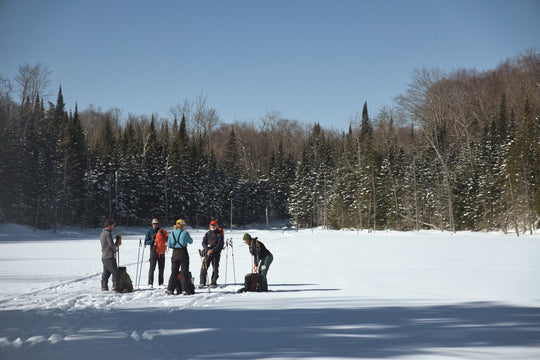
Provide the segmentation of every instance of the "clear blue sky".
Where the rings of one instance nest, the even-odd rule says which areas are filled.
[[[382,106],[391,105],[393,98],[403,92],[415,68],[434,67],[447,71],[459,68],[493,69],[502,61],[514,57],[527,48],[540,49],[540,0],[422,0],[362,1],[327,0],[210,1],[20,0],[0,0],[0,75],[13,81],[20,64],[42,62],[52,70],[52,102],[61,84],[67,107],[73,109],[77,101],[80,112],[91,104],[104,110],[114,107],[121,109],[126,117],[129,113],[169,117],[169,108],[185,99],[195,100],[200,93],[207,97],[207,105],[216,109],[224,122],[259,120],[267,111],[279,111],[283,117],[309,123],[319,122],[325,128],[346,129],[352,117],[361,112],[365,101],[373,118]]]

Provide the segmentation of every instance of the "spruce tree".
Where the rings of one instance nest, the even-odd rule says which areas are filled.
[[[76,104],[74,114],[68,118],[68,122],[64,134],[62,142],[63,158],[63,196],[61,204],[61,223],[68,225],[81,224],[84,211],[86,193],[85,184],[85,176],[87,168],[87,146],[85,136],[79,118],[77,105]]]
[[[115,184],[117,168],[117,151],[115,138],[111,124],[110,118],[106,117],[101,129],[100,134],[95,147],[91,152],[90,161],[90,170],[88,173],[87,182],[89,198],[87,200],[87,216],[89,225],[94,226],[101,226],[106,218],[114,218],[116,214]]]
[[[304,148],[302,155],[295,172],[295,177],[291,187],[289,203],[289,211],[291,215],[293,223],[298,227],[311,227],[314,221],[313,216],[313,186],[315,181],[315,177],[309,157],[308,151]]]
[[[166,161],[163,157],[162,145],[159,140],[154,116],[152,116],[143,150],[142,175],[140,179],[141,187],[141,205],[139,215],[139,221],[144,222],[144,220],[148,221],[155,217],[159,218],[164,217],[164,191],[163,180],[165,173]]]
[[[330,213],[329,224],[334,228],[340,229],[345,228],[353,228],[357,226],[358,203],[355,198],[356,190],[358,184],[355,177],[356,173],[354,170],[357,165],[357,154],[352,128],[349,126],[349,131],[345,136],[343,150],[339,158],[334,180],[334,184],[330,202]]]
[[[169,154],[169,171],[168,175],[169,183],[169,198],[167,211],[168,215],[174,222],[176,218],[184,214],[186,204],[185,197],[189,190],[189,183],[194,179],[194,172],[195,164],[191,156],[191,148],[186,128],[186,119],[183,115],[178,127],[176,124],[177,120],[175,117],[175,124],[173,127],[173,137]]]
[[[270,189],[270,196],[271,210],[273,214],[282,219],[289,219],[288,200],[290,192],[290,187],[292,179],[294,179],[294,166],[290,154],[285,154],[284,151],[282,142],[280,142],[277,152],[271,156],[271,166],[269,183]]]
[[[241,178],[241,172],[239,162],[240,158],[238,150],[238,143],[234,129],[231,125],[231,131],[230,131],[225,150],[224,159],[222,165],[222,167],[226,174],[233,178]]]
[[[116,212],[116,220],[127,226],[134,225],[138,223],[137,215],[142,204],[140,197],[140,172],[140,164],[142,164],[142,142],[141,134],[135,131],[135,126],[132,122],[128,122],[125,127],[119,143],[120,149],[118,149],[118,165],[117,174],[115,178],[117,189],[118,200]]]

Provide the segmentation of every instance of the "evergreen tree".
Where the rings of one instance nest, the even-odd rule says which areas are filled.
[[[377,225],[376,222],[376,214],[377,210],[376,206],[377,198],[376,200],[375,178],[376,174],[375,163],[375,151],[373,145],[373,129],[368,115],[367,102],[363,104],[362,119],[357,148],[358,154],[357,158],[358,162],[355,167],[356,171],[355,177],[358,181],[358,185],[356,193],[359,213],[359,228],[366,228],[375,229]]]
[[[22,193],[20,186],[24,183],[14,180],[19,178],[22,170],[21,164],[22,160],[21,144],[20,139],[17,135],[17,125],[14,117],[6,125],[5,129],[0,134],[0,219],[7,222],[24,223],[20,218],[18,198]]]
[[[145,140],[143,151],[142,165],[140,181],[140,187],[141,207],[138,216],[139,220],[143,222],[155,217],[159,218],[163,218],[165,214],[164,201],[164,193],[165,195],[163,180],[165,175],[166,161],[163,157],[162,145],[159,140],[154,117],[152,116],[148,131],[148,134]]]
[[[117,189],[118,200],[116,212],[116,219],[127,226],[138,224],[137,214],[139,214],[142,203],[140,199],[139,182],[139,178],[140,164],[142,164],[142,139],[136,131],[132,122],[128,122],[121,137],[120,143],[117,174],[115,177]]]
[[[344,140],[344,148],[340,156],[334,179],[334,183],[333,190],[330,201],[330,217],[329,222],[331,226],[338,229],[345,228],[355,228],[358,224],[358,203],[355,198],[358,183],[356,177],[356,173],[354,170],[358,163],[357,158],[358,153],[356,149],[353,132],[350,126],[349,131]]]
[[[85,178],[87,167],[87,146],[85,136],[79,120],[78,109],[76,104],[74,114],[70,117],[64,133],[63,142],[63,158],[64,156],[63,167],[64,174],[63,183],[63,197],[61,206],[62,212],[61,222],[68,225],[80,224],[84,211],[86,193],[85,182]]]
[[[536,142],[536,155],[533,166],[534,180],[533,201],[533,205],[535,209],[537,222],[536,228],[540,227],[540,223],[538,223],[538,219],[540,219],[540,113],[537,113],[535,119],[537,141]]]
[[[273,214],[282,219],[289,219],[288,200],[290,192],[290,183],[294,176],[294,166],[290,154],[285,154],[282,141],[280,143],[277,152],[271,157],[271,166],[269,183],[270,189],[270,198],[271,210]]]
[[[298,227],[309,227],[313,226],[313,186],[315,181],[315,177],[310,163],[308,151],[304,150],[300,161],[296,169],[294,181],[291,186],[291,189],[289,202],[290,206],[289,211],[291,215],[293,223]]]
[[[238,143],[234,129],[232,126],[226,146],[222,167],[227,175],[231,177],[236,178],[242,177],[239,164],[240,157],[238,151]]]
[[[320,158],[318,162],[317,168],[314,174],[313,193],[313,208],[314,226],[322,226],[327,228],[329,225],[330,202],[333,184],[334,165],[330,153],[329,144],[323,143],[320,152]]]
[[[185,116],[182,116],[179,126],[176,125],[177,119],[173,127],[173,137],[170,149],[169,158],[169,168],[168,172],[169,186],[168,216],[174,221],[176,217],[183,216],[185,210],[186,202],[185,202],[189,184],[193,181],[193,174],[195,165],[190,153],[190,146],[189,139],[186,128],[186,121]]]
[[[54,227],[54,231],[59,221],[59,212],[61,209],[61,202],[65,197],[63,183],[63,154],[61,145],[61,141],[68,119],[62,92],[60,86],[56,104],[49,103],[49,109],[45,117],[47,121],[39,127],[40,151],[43,161],[42,163],[43,175],[47,182],[46,188],[44,193],[45,203],[45,208],[44,210],[48,217],[47,222]]]
[[[508,156],[508,166],[510,177],[510,186],[512,186],[515,201],[514,205],[517,209],[518,216],[521,218],[522,228],[532,233],[536,219],[536,214],[534,210],[533,201],[535,190],[535,175],[534,171],[535,163],[540,155],[538,152],[538,142],[540,138],[536,121],[532,114],[532,110],[528,99],[525,99],[525,103],[521,125],[517,130],[515,136],[515,141],[510,145]]]
[[[92,226],[101,226],[106,218],[114,218],[116,210],[115,185],[117,170],[116,143],[111,124],[110,118],[106,117],[95,148],[90,155],[90,170],[87,177],[88,195],[87,204],[92,205],[87,207],[87,214],[88,224]]]

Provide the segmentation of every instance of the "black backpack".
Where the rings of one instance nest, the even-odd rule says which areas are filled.
[[[183,289],[182,286],[181,278],[182,276],[182,272],[179,272],[177,278],[175,282],[175,288],[177,292],[177,294],[181,294],[183,290],[184,291],[185,291],[189,294],[195,294],[195,285],[193,284],[191,271],[188,274],[188,276],[186,280],[188,285],[188,289]]]
[[[116,287],[115,291],[121,293],[133,292],[133,286],[132,281],[125,267],[121,266],[123,267],[118,267],[118,275]]]
[[[245,275],[244,291],[247,292],[259,292],[261,291],[261,287],[259,281],[259,274],[257,273],[252,273]]]

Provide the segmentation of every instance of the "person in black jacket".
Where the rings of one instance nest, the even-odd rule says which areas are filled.
[[[253,271],[256,272],[258,271],[259,275],[260,291],[268,291],[267,274],[270,265],[273,261],[273,256],[269,250],[265,246],[262,242],[258,241],[258,238],[252,238],[249,233],[245,233],[243,237],[243,241],[249,246],[249,250],[251,254],[254,258],[254,262]]]
[[[207,277],[207,273],[209,265],[212,265],[213,269],[210,286],[215,288],[217,285],[217,280],[219,276],[219,265],[221,253],[224,246],[224,233],[215,220],[212,220],[209,225],[210,229],[204,234],[202,242],[203,250],[204,258],[202,262],[200,274],[200,283],[199,288],[206,286]]]

